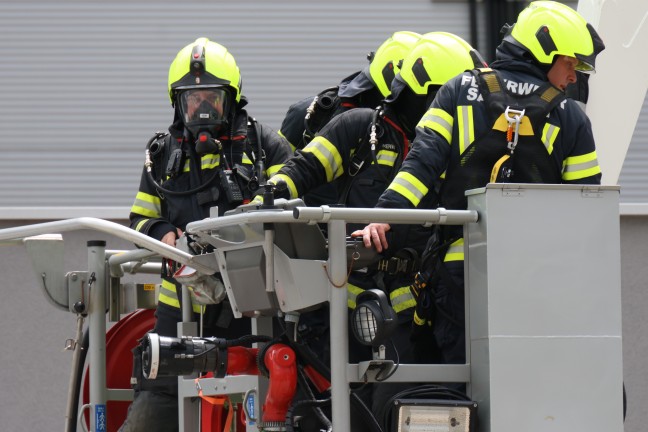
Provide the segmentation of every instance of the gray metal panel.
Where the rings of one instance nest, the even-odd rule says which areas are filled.
[[[633,203],[648,204],[648,94],[647,94],[642,107],[632,139],[619,178],[619,183],[621,186],[621,203]]]
[[[568,185],[498,185],[475,191],[468,197],[470,209],[478,210],[481,218],[477,224],[468,224],[467,265],[469,280],[472,398],[480,404],[480,430],[485,432],[601,430],[622,431],[622,379],[620,239],[618,211],[618,187],[610,186],[591,189]]]
[[[201,35],[226,45],[236,58],[244,76],[244,93],[251,99],[250,113],[276,129],[289,105],[339,80],[366,65],[365,55],[395,30],[450,31],[469,39],[467,3],[433,3],[427,0],[352,2],[338,0],[315,2],[297,0],[210,2],[129,1],[85,2],[70,0],[51,2],[26,0],[20,2],[0,0],[0,86],[3,102],[0,107],[0,218],[58,218],[88,215],[99,217],[126,217],[138,186],[145,143],[155,130],[165,130],[173,116],[166,94],[168,66],[179,49]]]

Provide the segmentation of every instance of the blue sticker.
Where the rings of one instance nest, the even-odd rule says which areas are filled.
[[[96,432],[106,432],[107,430],[106,404],[95,405],[95,420]]]
[[[246,400],[247,410],[249,414],[250,412],[250,416],[254,416],[255,415],[254,406],[255,408],[254,396],[250,394]],[[255,422],[248,419],[248,424],[251,426],[255,425]]]

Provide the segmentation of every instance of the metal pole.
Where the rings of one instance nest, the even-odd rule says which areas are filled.
[[[377,208],[332,208],[325,205],[320,207],[297,207],[292,211],[295,219],[312,223],[325,222],[332,220],[343,220],[347,223],[359,223],[386,222],[396,224],[419,224],[423,225],[442,224],[448,224],[459,225],[478,221],[478,213],[473,210],[448,210],[444,208],[438,208],[433,210],[411,209]]]
[[[329,243],[329,262],[328,276],[331,287],[330,298],[330,311],[331,371],[335,371],[331,375],[332,417],[333,431],[350,431],[350,417],[348,367],[349,354],[348,349],[348,337],[347,328],[348,324],[347,301],[347,272],[346,233],[344,221],[333,220],[328,223]]]
[[[93,409],[92,416],[90,423],[92,432],[105,432],[107,428],[106,405],[107,398],[106,381],[106,299],[105,295],[106,275],[105,250],[106,241],[96,240],[87,242],[88,250],[88,266],[89,272],[88,285],[89,305],[88,309],[90,341],[89,345],[90,377],[90,403]]]
[[[139,249],[131,251],[109,251],[107,252],[110,271],[113,277],[124,277],[124,269],[121,264],[127,264],[133,262],[140,262],[145,259],[158,256],[157,253],[144,249]],[[159,265],[157,269],[159,273]]]
[[[368,208],[333,208],[325,205],[320,207],[297,207],[290,211],[259,211],[249,212],[198,221],[187,224],[186,231],[192,234],[238,225],[257,223],[326,223],[332,220],[343,220],[349,223],[365,223],[385,221],[385,222],[402,224],[409,223],[413,224],[418,223],[423,225],[440,224],[447,224],[460,225],[478,221],[478,213],[473,210],[449,210],[442,208],[432,210],[410,209]]]
[[[189,288],[185,285],[181,285],[181,292],[182,302],[181,306],[182,318],[183,323],[190,323],[194,321],[193,316],[193,308],[191,298],[191,294]],[[182,336],[187,334],[178,334],[178,337]]]
[[[264,246],[265,258],[266,283],[265,288],[266,292],[274,292],[274,248],[275,232],[271,224],[267,224],[267,229],[265,229]]]
[[[67,432],[76,430],[74,425],[76,420],[75,416],[73,415],[75,408],[79,402],[75,397],[75,389],[77,388],[80,377],[78,375],[78,365],[80,361],[80,357],[82,345],[83,333],[83,324],[84,320],[83,316],[79,314],[77,317],[77,325],[73,348],[73,354],[70,378],[68,382],[68,395],[66,411],[66,418],[65,431]]]

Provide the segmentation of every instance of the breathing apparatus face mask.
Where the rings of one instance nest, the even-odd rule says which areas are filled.
[[[413,139],[415,132],[415,128],[421,118],[429,108],[433,101],[440,86],[429,85],[427,95],[421,95],[417,94],[405,83],[399,79],[395,79],[392,84],[392,95],[386,100],[393,104],[398,119],[409,138]]]
[[[231,110],[232,102],[231,96],[227,89],[222,87],[208,88],[202,88],[183,89],[179,94],[178,99],[179,107],[185,127],[197,141],[197,145],[201,145],[215,138],[217,134],[226,128],[229,114]]]

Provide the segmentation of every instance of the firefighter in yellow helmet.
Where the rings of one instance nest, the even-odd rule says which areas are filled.
[[[378,106],[381,101],[391,93],[391,84],[393,79],[398,72],[403,59],[420,37],[420,34],[409,31],[399,31],[394,33],[379,46],[375,51],[368,54],[369,64],[363,69],[352,74],[344,79],[336,86],[325,89],[317,95],[306,98],[292,105],[287,112],[279,131],[296,149],[300,149],[310,142],[316,132],[322,128],[332,117],[349,109],[358,107],[371,108]]]
[[[494,182],[600,184],[601,174],[590,123],[582,109],[564,95],[565,87],[576,80],[576,71],[594,73],[596,57],[605,47],[595,30],[572,8],[554,1],[535,1],[522,11],[496,51],[496,61],[487,68],[467,72],[451,80],[440,89],[431,107],[417,125],[417,133],[412,148],[401,169],[379,200],[378,207],[403,208],[428,208],[427,197],[434,192],[439,178],[445,172],[438,205],[448,209],[466,209],[465,191]],[[428,300],[432,306],[418,309],[415,321],[422,326],[429,326],[442,353],[444,363],[465,363],[463,244],[461,228],[446,226],[438,229],[427,249],[422,268],[411,290],[422,305]],[[366,247],[373,245],[380,251],[394,247],[385,235],[390,225],[374,222],[355,235],[362,233]]]
[[[391,84],[400,67],[402,60],[420,37],[420,34],[409,31],[397,31],[388,38],[374,51],[366,55],[370,63],[364,68],[346,77],[337,85],[323,90],[316,95],[305,98],[290,106],[280,126],[279,134],[285,137],[295,149],[300,149],[310,142],[317,132],[336,115],[353,108],[374,108],[380,104],[381,100],[391,93]],[[303,198],[308,206],[317,206],[334,203],[338,200],[335,184],[327,184],[313,190]]]
[[[349,207],[372,207],[397,172],[410,147],[416,125],[442,85],[450,79],[468,69],[484,65],[479,54],[464,40],[453,34],[441,32],[423,34],[405,57],[399,72],[393,81],[390,94],[377,108],[359,108],[346,111],[330,120],[306,146],[295,154],[268,182],[277,184],[283,182],[286,186],[286,197],[294,198],[302,196],[321,184],[336,181],[339,203]],[[415,304],[409,288],[418,267],[418,255],[422,252],[430,233],[428,228],[409,226],[400,226],[393,248],[377,263],[368,268],[354,270],[349,277],[348,307],[354,310],[356,297],[368,288],[381,288],[388,297],[391,305],[398,315],[399,326],[391,344],[387,344],[387,357],[397,362],[416,363],[428,360],[420,358],[413,350],[408,338]],[[321,329],[313,334],[301,332],[302,341],[312,346],[322,358],[328,359],[328,340]],[[391,385],[380,384],[373,394],[361,395],[367,405],[378,407],[397,390]],[[371,349],[352,340],[349,351],[352,362],[372,359]],[[352,419],[354,431],[364,430]],[[324,328],[328,328],[327,314],[323,313]],[[349,226],[349,233],[356,228]]]
[[[259,183],[277,171],[292,153],[288,142],[268,127],[255,121],[244,109],[246,101],[241,92],[241,74],[234,58],[225,47],[206,38],[199,38],[180,50],[170,66],[168,77],[168,94],[174,110],[174,119],[167,133],[157,133],[150,139],[146,149],[147,157],[140,184],[130,215],[130,228],[173,246],[181,238],[191,247],[191,239],[183,235],[187,224],[210,216],[210,209],[217,205],[219,215],[250,200]],[[173,263],[165,260],[156,314],[155,334],[177,337],[177,323],[182,321],[181,303],[191,301],[194,313],[202,315],[202,334],[230,338],[250,334],[249,319],[233,319],[222,282],[216,276],[203,291],[191,290],[191,299],[182,299],[180,285],[173,276],[178,267]],[[121,431],[178,431],[177,379],[142,380],[140,357],[136,352],[134,370],[136,396]]]

